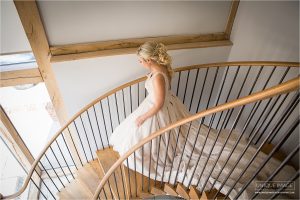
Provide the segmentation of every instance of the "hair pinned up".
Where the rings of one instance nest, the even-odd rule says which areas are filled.
[[[169,75],[171,78],[173,74],[173,69],[171,68],[171,64],[172,60],[170,56],[167,52],[167,50],[164,44],[155,42],[156,41],[149,41],[140,46],[137,51],[137,55],[142,58],[145,59],[150,59],[158,64],[166,67]]]

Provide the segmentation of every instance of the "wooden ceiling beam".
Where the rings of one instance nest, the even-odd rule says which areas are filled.
[[[164,43],[168,48],[170,50],[179,49],[200,48],[216,46],[223,46],[232,45],[232,43],[226,39],[225,33],[214,33],[210,34],[205,34],[183,35],[165,36],[128,39],[117,40],[105,41],[90,43],[75,44],[55,46],[49,47],[52,55],[51,62],[56,62],[89,58],[93,57],[108,56],[126,54],[130,54],[134,53],[139,46],[147,41],[155,41]]]
[[[33,68],[35,69],[30,69],[18,70],[1,72],[0,75],[0,87],[4,87],[20,85],[25,84],[33,84],[43,82],[43,78],[41,76],[40,72],[38,68]]]
[[[227,39],[230,39],[230,37],[232,29],[236,15],[238,8],[240,0],[232,0],[230,11],[227,22],[225,29],[225,34]]]
[[[67,113],[65,109],[64,103],[56,82],[55,76],[50,63],[50,52],[49,45],[39,12],[36,1],[34,0],[30,0],[24,1],[14,0],[14,2],[22,24],[30,44],[42,77],[44,81],[50,97],[54,107],[59,120],[62,125],[66,123],[67,117]]]

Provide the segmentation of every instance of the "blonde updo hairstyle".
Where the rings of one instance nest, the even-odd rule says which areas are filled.
[[[171,64],[172,60],[170,56],[167,52],[167,50],[164,44],[155,42],[156,41],[151,41],[145,43],[138,48],[137,55],[142,58],[146,60],[146,59],[150,59],[158,64],[163,66],[166,67],[168,74],[169,77],[171,78],[173,74],[174,73],[172,67],[171,69]]]

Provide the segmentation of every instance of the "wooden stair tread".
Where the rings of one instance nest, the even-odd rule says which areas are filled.
[[[73,179],[59,194],[58,192],[58,196],[62,198],[61,199],[81,199],[91,199],[93,196],[80,182],[75,179]]]
[[[95,173],[93,166],[92,168],[91,164],[86,164],[85,166],[79,169],[78,168],[77,175],[77,180],[82,183],[82,185],[86,187],[91,193],[92,194],[94,194],[100,182],[100,178],[96,172]],[[97,160],[96,162],[98,162]]]
[[[219,190],[214,189],[212,190],[209,192],[210,191],[205,191],[202,193],[201,200],[208,200],[213,199],[213,198],[218,191]],[[224,199],[225,195],[220,192],[219,192],[216,197],[215,199]],[[228,199],[229,200],[229,198],[226,198],[226,200]]]
[[[176,196],[178,196],[178,193],[176,192],[176,188],[170,184],[166,183],[164,185],[164,192],[166,192],[166,194]]]
[[[176,193],[177,191],[178,195],[186,199],[190,199],[190,197],[188,193],[188,189],[183,185],[184,184],[178,183],[176,189]]]
[[[262,146],[261,151],[264,153],[268,155],[269,153],[270,155],[270,153],[274,147],[274,145],[270,143],[266,143]],[[278,159],[279,161],[283,161],[285,159],[285,155],[281,152],[277,150],[273,155],[272,157]]]
[[[125,177],[127,186],[131,185],[128,187],[129,193],[130,193],[132,197],[141,197],[141,193],[148,193],[150,192],[152,187],[162,187],[159,181],[156,181],[156,183],[153,179],[149,179],[147,176],[143,175],[140,173],[130,169],[123,165],[123,171],[126,178]],[[129,177],[128,175],[129,172]],[[130,180],[130,184],[129,183]]]
[[[190,188],[189,195],[191,199],[200,199],[201,197],[201,193],[197,190],[195,186],[191,186]]]
[[[151,191],[150,193],[154,195],[167,195],[165,194],[167,193],[162,190],[158,188],[154,187],[153,188],[152,186]]]
[[[113,194],[115,199],[126,199],[126,195],[128,198],[128,192],[126,188],[126,184],[120,168],[117,168],[114,173],[110,176],[109,181],[112,191]],[[100,164],[100,168],[104,174],[108,171],[113,164],[118,160],[119,156],[120,155],[116,152],[110,147],[102,150],[98,150],[96,153]],[[124,186],[123,188],[123,184],[124,182]],[[108,185],[108,184],[109,183],[105,184]],[[125,187],[125,192],[124,190]]]
[[[146,192],[140,192],[139,197],[143,199],[145,198],[149,198],[154,197],[154,195],[150,193]]]

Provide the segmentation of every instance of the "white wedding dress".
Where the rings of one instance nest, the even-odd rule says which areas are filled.
[[[159,181],[169,182],[173,184],[176,182],[183,182],[186,187],[191,181],[191,185],[196,185],[199,190],[204,191],[209,190],[214,182],[214,188],[218,189],[232,169],[239,156],[247,144],[247,140],[243,137],[242,138],[233,152],[224,168],[223,167],[239,135],[237,131],[233,130],[223,150],[222,149],[230,130],[221,130],[219,136],[213,149],[210,155],[211,149],[217,137],[218,131],[214,129],[210,129],[206,126],[202,124],[199,130],[200,123],[195,121],[191,124],[188,123],[180,127],[165,133],[145,145],[128,158],[128,167],[134,169],[143,174]],[[145,83],[148,95],[138,108],[125,119],[115,130],[111,136],[110,143],[115,151],[122,155],[126,153],[129,149],[143,139],[165,126],[191,115],[181,101],[173,94],[169,88],[169,82],[167,76],[162,73],[150,73]],[[147,119],[140,127],[137,127],[135,122],[138,117],[148,111],[154,104],[153,78],[160,74],[165,78],[166,86],[165,102],[160,111],[152,117]],[[250,146],[240,160],[234,171],[230,175],[224,186],[222,187],[221,192],[225,195],[238,178],[245,167],[256,151],[255,147]],[[248,199],[255,191],[255,181],[266,180],[281,163],[277,160],[272,158],[266,165],[242,194],[239,199]],[[238,192],[254,173],[266,157],[266,154],[260,152],[245,173],[239,180],[229,195],[230,200],[234,198]],[[287,180],[296,172],[291,166],[285,166],[281,172],[276,176],[276,180]],[[222,152],[217,162],[215,163],[221,150]],[[222,171],[221,175],[219,176],[220,169]],[[127,161],[123,163],[127,166]],[[201,153],[200,161],[198,159]],[[185,145],[186,138],[188,139]]]

